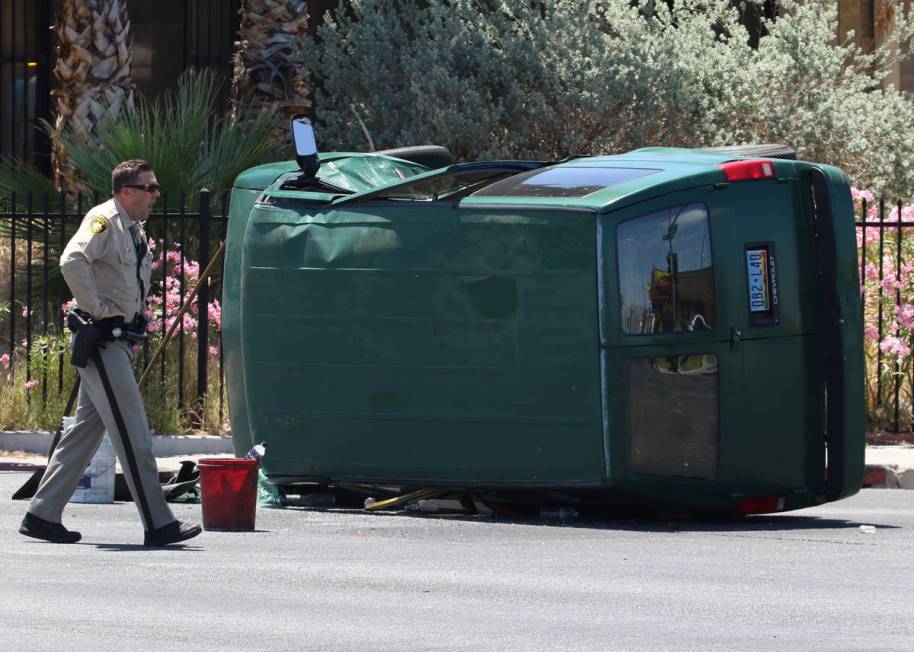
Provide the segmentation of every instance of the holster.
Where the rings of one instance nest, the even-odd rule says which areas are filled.
[[[93,322],[84,325],[77,331],[74,334],[72,342],[71,363],[80,368],[85,368],[93,353],[99,346],[102,339],[102,333]]]
[[[71,363],[80,368],[85,368],[94,351],[99,348],[104,348],[104,341],[114,341],[113,328],[124,328],[124,318],[120,316],[97,320],[92,319],[91,315],[80,310],[76,309],[67,314],[67,326],[74,334],[71,355]]]

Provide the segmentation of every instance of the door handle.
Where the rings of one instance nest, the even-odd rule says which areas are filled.
[[[741,341],[742,336],[742,332],[740,328],[736,327],[730,327],[730,337],[731,347],[735,347],[739,345]]]

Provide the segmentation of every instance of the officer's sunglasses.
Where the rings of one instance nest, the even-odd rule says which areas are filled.
[[[160,185],[156,183],[149,183],[147,184],[126,184],[122,187],[125,187],[145,190],[146,192],[151,193],[158,191],[160,189]]]

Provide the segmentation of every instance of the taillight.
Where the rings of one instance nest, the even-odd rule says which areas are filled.
[[[731,161],[717,165],[724,173],[726,181],[731,182],[735,182],[771,178],[775,178],[774,164],[771,160],[765,159],[755,159],[757,160],[735,161]]]
[[[742,498],[739,504],[738,511],[742,514],[755,514],[776,512],[784,510],[786,503],[786,498],[782,496],[763,496],[765,497]]]

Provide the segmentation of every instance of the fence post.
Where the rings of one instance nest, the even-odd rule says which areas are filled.
[[[203,398],[207,392],[208,335],[208,322],[209,284],[206,279],[198,278],[199,291],[197,296],[198,308],[197,342],[198,346],[197,373],[197,399]],[[210,251],[209,243],[210,233],[210,192],[205,188],[200,191],[199,225],[198,233],[199,237],[198,263],[201,273],[209,261]]]
[[[16,332],[15,326],[16,322],[15,315],[16,279],[15,271],[16,269],[16,239],[17,217],[17,193],[12,191],[11,196],[10,261],[10,302],[9,307],[10,311],[9,316],[10,325],[9,334],[9,376],[14,377],[15,346]]]

